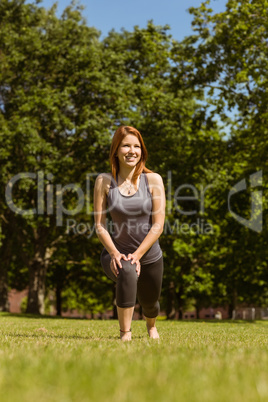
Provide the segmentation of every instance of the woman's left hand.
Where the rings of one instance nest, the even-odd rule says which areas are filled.
[[[140,270],[141,268],[139,258],[135,253],[132,254],[128,254],[127,259],[128,257],[128,260],[132,259],[131,264],[136,264],[136,271],[139,278],[140,274]]]

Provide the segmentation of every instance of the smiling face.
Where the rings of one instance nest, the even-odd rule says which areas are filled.
[[[118,148],[117,153],[118,159],[120,164],[122,164],[125,166],[134,167],[140,161],[141,157],[141,145],[138,138],[134,135],[130,134],[128,134],[121,142]]]

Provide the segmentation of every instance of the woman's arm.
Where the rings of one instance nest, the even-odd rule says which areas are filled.
[[[106,174],[100,174],[97,178],[95,183],[94,192],[94,216],[96,233],[99,239],[110,255],[111,257],[112,264],[111,268],[114,273],[118,275],[118,272],[116,264],[118,264],[121,269],[122,267],[120,260],[122,259],[129,260],[125,255],[120,253],[115,246],[106,226],[106,205],[107,191],[111,182],[110,177]]]
[[[99,239],[110,255],[117,251],[115,246],[107,229],[106,224],[106,190],[109,186],[108,182],[109,178],[104,174],[100,174],[97,178],[95,183],[94,192],[94,216],[96,233]]]
[[[133,263],[140,259],[149,249],[155,242],[159,237],[163,231],[165,218],[165,208],[166,206],[165,191],[162,179],[160,175],[156,173],[151,173],[147,175],[150,187],[152,188],[152,226],[144,239],[140,245],[135,252],[131,254],[133,261]]]

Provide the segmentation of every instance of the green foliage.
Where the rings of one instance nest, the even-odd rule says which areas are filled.
[[[26,313],[27,305],[28,301],[28,297],[26,295],[22,300],[20,306],[21,313],[24,313],[22,314]]]
[[[226,11],[213,15],[208,2],[204,2],[200,7],[188,10],[194,17],[193,30],[197,33],[186,38],[174,48],[174,58],[180,66],[180,73],[186,85],[193,90],[201,100],[204,95],[209,119],[220,119],[225,125],[229,124],[230,134],[219,148],[218,163],[207,172],[214,188],[209,191],[206,197],[208,204],[205,215],[216,224],[219,230],[213,240],[216,252],[210,251],[211,262],[205,257],[208,270],[214,278],[213,297],[214,303],[227,303],[231,309],[237,303],[267,304],[266,271],[262,270],[262,262],[267,260],[267,156],[267,90],[267,31],[266,27],[267,15],[267,2],[258,0],[251,2],[231,1],[227,2]],[[245,177],[249,187],[248,176],[258,171],[262,171],[263,179],[263,193],[259,198],[259,214],[263,200],[263,230],[259,233],[254,232],[234,220],[228,211],[227,199],[230,188]],[[247,219],[251,217],[250,200],[254,193],[248,190],[237,194],[232,206],[237,214]],[[229,111],[236,112],[230,119]],[[205,247],[201,255],[205,256]]]
[[[169,284],[174,283],[176,308],[181,312],[194,300],[196,307],[225,304],[231,309],[237,303],[253,303],[261,305],[267,302],[267,148],[267,1],[244,2],[229,0],[223,13],[213,15],[208,2],[189,10],[193,17],[193,34],[178,43],[168,34],[169,26],[156,26],[150,20],[146,28],[134,27],[133,31],[110,32],[102,41],[96,28],[87,26],[82,14],[82,8],[73,2],[58,19],[55,6],[48,10],[38,5],[16,0],[0,2],[0,145],[1,170],[0,175],[1,257],[0,282],[18,288],[29,287],[28,309],[33,312],[41,312],[45,302],[46,288],[62,295],[62,306],[97,312],[110,307],[112,302],[112,284],[101,270],[99,258],[102,247],[95,234],[78,233],[78,224],[94,227],[93,216],[88,213],[87,206],[92,212],[92,191],[96,174],[108,170],[109,145],[113,131],[121,124],[133,125],[141,131],[149,152],[148,167],[162,175],[167,193],[166,230],[159,240],[166,258],[163,288],[163,305],[167,305]],[[258,170],[263,170],[263,231],[256,233],[237,222],[228,211],[227,199],[231,187]],[[86,201],[81,211],[73,216],[63,215],[61,226],[56,218],[59,208],[57,195],[60,188],[70,183],[82,188]],[[5,189],[9,180],[20,172],[36,173],[36,179],[24,178],[17,182],[12,191],[14,205],[24,208],[38,208],[39,214],[17,215],[5,203]],[[247,190],[237,196],[234,204],[235,212],[248,219],[251,215],[250,204],[251,191]],[[77,205],[76,190],[68,190],[64,195],[64,208],[73,210]],[[49,187],[53,194],[51,206],[36,197],[43,185],[44,196]],[[75,230],[67,230],[68,218],[74,218]],[[89,183],[91,194],[86,194]],[[237,112],[231,118],[229,111]],[[260,195],[258,209],[262,208]],[[229,124],[229,134],[224,130]]]

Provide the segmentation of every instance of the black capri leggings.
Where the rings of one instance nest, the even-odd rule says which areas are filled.
[[[121,259],[122,269],[118,267],[119,275],[116,277],[111,270],[110,265],[111,258],[108,252],[104,249],[101,255],[101,263],[106,275],[116,283],[116,302],[118,307],[126,308],[135,306],[137,297],[142,309],[144,315],[149,318],[153,318],[157,316],[160,310],[159,299],[161,292],[163,272],[163,256],[155,262],[147,264],[142,264],[139,278],[136,271],[136,264],[131,264],[131,260],[127,261]]]

